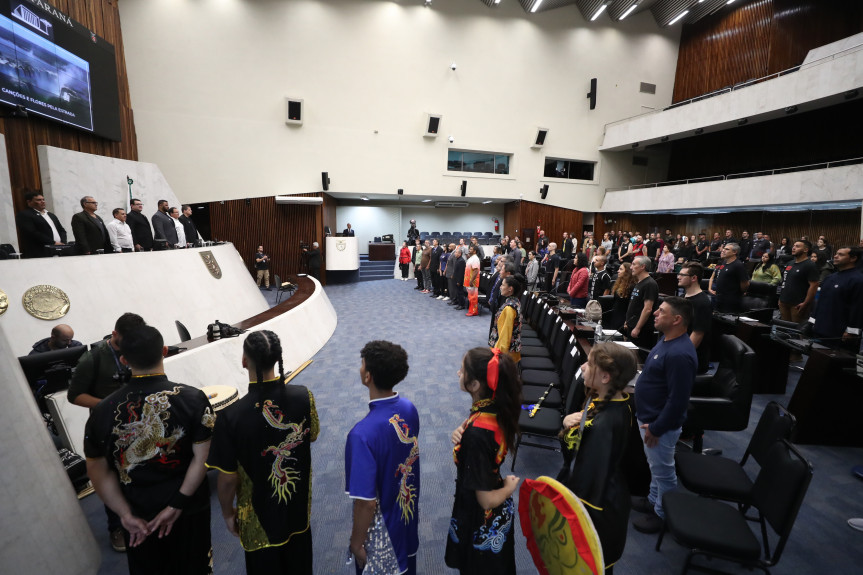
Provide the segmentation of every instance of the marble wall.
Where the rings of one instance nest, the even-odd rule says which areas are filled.
[[[106,222],[111,221],[113,208],[121,207],[128,210],[129,200],[129,188],[126,177],[133,179],[132,195],[145,203],[143,213],[149,216],[155,213],[158,200],[163,199],[168,200],[171,206],[179,206],[180,202],[157,165],[78,152],[47,146],[38,146],[38,152],[42,184],[48,210],[54,212],[67,231],[69,241],[73,239],[71,228],[71,218],[74,213],[81,211],[80,200],[83,196],[91,195],[100,203],[97,213]]]
[[[15,222],[15,215],[8,163],[5,161],[0,161],[0,243],[10,243],[18,249],[18,245]],[[5,140],[5,136],[0,133],[0,158],[7,158],[7,154]]]
[[[842,93],[863,86],[863,45],[858,43],[856,47],[845,51],[835,57],[814,62],[796,72],[728,93],[668,110],[641,116],[607,125],[602,143],[599,149],[603,151],[619,151],[631,149],[632,144],[638,143],[642,146],[659,142],[662,136],[691,134],[697,129],[727,129],[735,126],[738,119],[749,118],[750,122],[782,116],[786,107],[796,105],[803,107],[808,103],[819,106],[818,101],[833,97],[842,102]]]
[[[680,210],[742,206],[785,206],[814,202],[843,202],[863,200],[863,164],[758,177],[638,189],[606,192],[601,212],[627,212]]]

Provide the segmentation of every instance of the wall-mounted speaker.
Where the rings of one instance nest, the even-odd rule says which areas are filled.
[[[590,82],[590,92],[587,93],[587,97],[590,101],[590,110],[594,110],[596,106],[597,94],[597,78],[592,78]]]
[[[303,121],[303,104],[304,100],[295,98],[285,97],[286,113],[285,123],[289,125],[302,125]]]
[[[423,137],[437,137],[440,129],[440,124],[442,119],[442,115],[430,113],[426,115],[426,130]]]
[[[549,188],[549,184],[544,184],[540,190],[542,200],[545,200],[547,196]]]
[[[399,196],[400,196],[404,194],[404,190],[402,189],[398,189],[397,192]]]
[[[328,172],[322,172],[321,177],[322,175],[322,190],[324,191],[328,191],[329,189],[330,179],[328,176]]]
[[[464,197],[466,196],[467,185],[467,181],[465,180],[463,180],[461,186],[461,196]]]
[[[544,144],[549,130],[545,128],[538,128],[534,139],[534,143],[530,147],[536,149],[542,148]]]

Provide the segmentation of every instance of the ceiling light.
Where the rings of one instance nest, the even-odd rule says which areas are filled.
[[[607,3],[603,3],[594,14],[591,18],[590,21],[595,21],[604,11],[607,7]]]
[[[726,5],[728,5],[732,4],[735,0],[727,0]]]
[[[685,10],[671,21],[670,21],[668,25],[671,26],[684,17],[689,13],[689,10]]]
[[[623,20],[624,19],[630,14],[638,7],[638,3],[635,3],[627,9],[620,17],[619,20]]]
[[[361,199],[364,201],[369,201],[369,198],[367,196],[363,195],[362,197],[361,195]]]
[[[532,8],[531,9],[531,13],[535,13],[538,9],[542,3],[543,0],[536,0],[536,1]]]
[[[421,201],[423,202],[421,203],[427,203],[433,201],[430,199],[426,199]]]
[[[488,201],[483,201],[482,204],[487,204],[492,203],[492,200],[486,200]]]

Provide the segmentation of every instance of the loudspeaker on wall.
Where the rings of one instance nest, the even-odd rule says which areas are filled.
[[[592,78],[590,82],[590,92],[587,93],[587,97],[590,101],[590,110],[594,110],[596,106],[597,94],[597,78]]]
[[[549,184],[544,184],[540,190],[541,194],[541,199],[545,200],[547,196],[549,188]]]
[[[328,172],[322,172],[322,190],[324,191],[328,191],[329,189],[330,180],[328,176]]]
[[[289,125],[302,125],[303,121],[303,99],[287,97],[285,98],[286,110],[286,116],[285,123]]]
[[[464,197],[466,196],[467,185],[467,181],[465,180],[463,180],[461,186],[461,196]]]
[[[530,147],[535,149],[542,148],[544,144],[549,130],[545,128],[538,128],[534,139],[534,143]]]
[[[438,114],[432,114],[430,113],[426,115],[426,120],[424,137],[437,137],[440,129],[440,125],[442,116]]]

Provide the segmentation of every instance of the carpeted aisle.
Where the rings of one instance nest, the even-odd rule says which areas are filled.
[[[351,504],[344,492],[344,443],[348,430],[367,413],[367,391],[359,382],[360,348],[371,339],[386,339],[403,345],[409,354],[410,373],[395,389],[415,403],[421,415],[420,447],[421,451],[420,544],[418,568],[420,574],[456,573],[444,566],[443,558],[455,477],[449,434],[468,415],[469,396],[459,390],[456,372],[465,350],[487,343],[489,313],[472,319],[442,302],[414,290],[414,281],[385,280],[327,287],[326,291],[339,316],[335,335],[314,358],[314,362],[292,381],[313,390],[321,423],[321,435],[312,448],[314,471],[312,521],[316,574],[346,574],[344,563],[351,526]],[[815,465],[815,478],[784,555],[774,573],[855,572],[863,562],[863,535],[844,524],[849,516],[863,516],[863,483],[849,475],[850,466],[863,463],[863,450],[804,446],[803,452]],[[654,575],[679,572],[686,553],[668,537],[660,554],[652,550],[657,537],[642,535],[630,527],[626,551],[614,571],[619,575],[635,574]],[[244,573],[241,545],[225,529],[213,489],[212,531],[216,574]],[[104,552],[101,574],[127,573],[124,555],[113,552],[108,545],[103,507],[95,495],[81,501]],[[518,457],[518,477],[555,476],[561,463],[559,453],[525,446]],[[776,396],[756,396],[749,431],[737,434],[708,433],[704,446],[724,448],[726,456],[739,459],[764,405]],[[516,528],[517,565],[519,574],[536,573],[518,524]],[[777,398],[786,405],[794,386],[789,385],[788,395]],[[504,472],[509,474],[511,459],[506,459]]]

